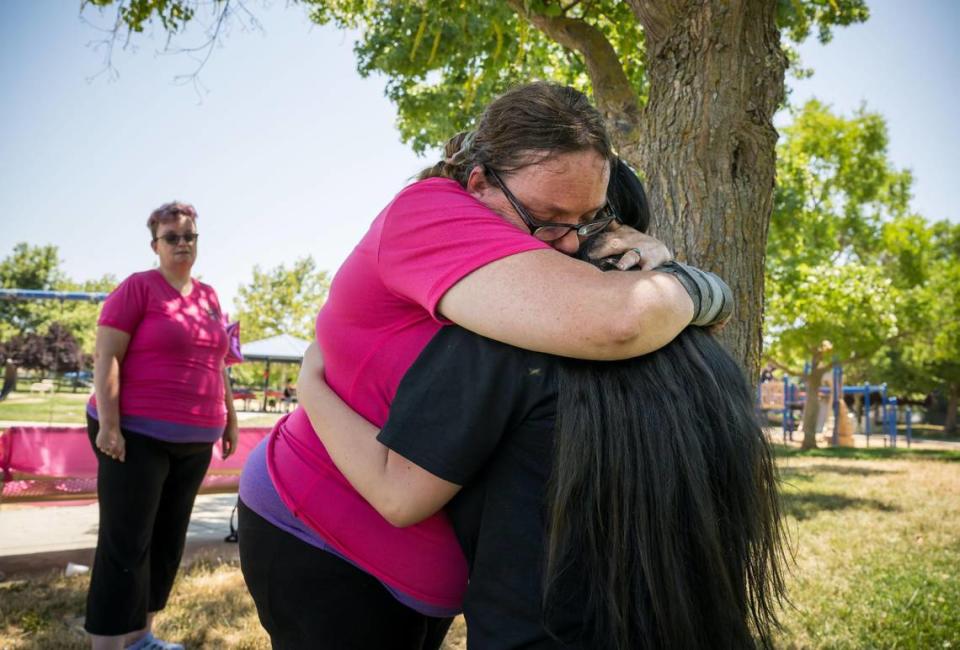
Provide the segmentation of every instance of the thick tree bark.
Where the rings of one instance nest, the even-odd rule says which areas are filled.
[[[629,4],[645,29],[650,95],[640,123],[640,138],[632,144],[619,142],[621,153],[628,161],[637,161],[645,174],[650,194],[654,233],[676,252],[678,259],[717,273],[731,285],[738,305],[734,319],[721,335],[727,346],[753,378],[759,371],[765,250],[774,189],[776,132],[771,122],[782,95],[785,64],[775,23],[776,3],[768,0],[630,0]]]
[[[646,38],[649,102],[643,111],[614,50],[598,28],[579,19],[562,16],[550,17],[533,13],[522,0],[508,0],[515,11],[560,44],[581,53],[588,68],[597,105],[605,117],[619,155],[645,174],[653,217],[651,231],[673,249],[679,259],[720,274],[732,287],[738,304],[735,318],[720,336],[752,378],[758,376],[760,360],[764,253],[773,198],[776,134],[771,122],[782,95],[785,61],[775,23],[776,3],[769,0],[628,0]]]

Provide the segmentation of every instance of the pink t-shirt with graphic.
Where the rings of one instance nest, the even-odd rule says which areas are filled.
[[[212,287],[196,280],[190,293],[184,296],[170,285],[157,269],[132,274],[111,293],[105,302],[97,323],[126,332],[131,336],[120,370],[119,408],[122,428],[170,442],[214,442],[222,435],[226,421],[222,367],[228,343],[218,298]],[[90,398],[87,412],[97,419],[95,396]]]
[[[317,338],[323,350],[327,382],[347,404],[377,426],[385,424],[391,402],[403,375],[444,322],[436,307],[446,291],[469,273],[497,259],[522,252],[549,248],[491,211],[450,179],[428,179],[405,188],[380,214],[334,278],[327,301],[317,319]],[[267,465],[274,485],[286,507],[335,550],[394,589],[421,602],[441,608],[459,608],[466,585],[468,569],[450,523],[442,512],[408,528],[395,528],[383,519],[349,484],[335,466],[300,408],[273,430],[267,446]]]

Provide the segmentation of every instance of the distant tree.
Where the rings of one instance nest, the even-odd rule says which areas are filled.
[[[890,274],[906,287],[907,300],[900,311],[901,326],[908,334],[883,351],[881,357],[886,366],[885,380],[905,390],[927,393],[940,389],[947,398],[945,430],[950,433],[957,432],[957,414],[960,397],[960,225],[944,221],[927,226],[918,217],[889,227],[885,241]]]
[[[91,302],[47,300],[1,300],[0,305],[0,342],[19,334],[45,332],[56,322],[69,331],[84,351],[92,352],[99,306]],[[61,270],[57,246],[49,245],[35,246],[25,243],[18,243],[9,256],[0,261],[0,287],[11,288],[56,291],[108,292],[116,286],[116,279],[110,274],[96,280],[78,282],[71,279]]]
[[[92,353],[94,347],[96,332],[96,322],[103,304],[83,301],[50,301],[43,304],[47,322],[59,322],[73,335],[81,349],[87,353]],[[56,286],[56,290],[61,291],[99,293],[110,293],[118,284],[115,276],[108,274],[98,279],[79,281],[64,278]]]
[[[325,301],[329,286],[328,271],[318,270],[313,257],[307,256],[293,262],[289,267],[285,264],[263,271],[260,266],[254,266],[250,282],[240,286],[235,301],[237,310],[234,316],[240,323],[240,329],[243,343],[283,334],[287,334],[309,340],[314,339],[314,324],[318,311]],[[263,372],[261,364],[246,363],[234,367],[231,372],[243,383],[258,384]],[[274,375],[280,376],[282,369],[274,369]],[[292,369],[285,374],[297,374]],[[271,377],[271,381],[275,382],[276,377]]]
[[[61,324],[56,322],[51,324],[46,332],[42,334],[34,332],[18,335],[4,342],[2,350],[3,361],[12,360],[18,367],[57,374],[82,369],[85,357],[76,340],[68,329]]]
[[[906,217],[912,179],[908,172],[895,169],[888,159],[886,124],[881,116],[861,110],[849,119],[836,115],[820,102],[812,101],[793,111],[793,123],[783,130],[783,138],[778,147],[778,179],[767,253],[766,311],[765,330],[768,357],[795,376],[808,364],[808,373],[803,373],[808,393],[804,415],[804,449],[816,446],[815,433],[819,404],[814,396],[834,357],[849,367],[868,362],[887,344],[899,338],[898,318],[909,286],[895,283],[882,261],[884,229]]]
[[[960,224],[944,222],[934,225],[934,242],[938,264],[931,274],[930,293],[932,336],[929,354],[931,373],[943,382],[948,400],[945,427],[946,432],[955,434],[958,430],[958,404],[960,400]]]
[[[57,373],[80,370],[84,360],[84,355],[77,341],[69,329],[61,323],[55,322],[50,324],[49,328],[43,336],[43,341],[46,357],[46,370]]]
[[[686,260],[722,274],[738,299],[738,318],[722,334],[738,358],[751,370],[758,369],[765,241],[772,204],[776,134],[771,121],[782,99],[787,56],[781,46],[781,33],[798,42],[816,30],[821,40],[829,39],[832,27],[866,20],[868,13],[864,0],[626,0],[567,1],[563,0],[439,0],[428,2],[346,0],[302,0],[314,22],[359,30],[363,36],[355,46],[361,75],[379,74],[387,77],[386,95],[397,105],[400,134],[419,153],[472,126],[482,107],[508,86],[533,79],[555,80],[589,91],[606,120],[619,154],[645,174],[652,206],[652,231]],[[169,37],[177,34],[203,10],[209,26],[199,49],[211,52],[231,12],[250,17],[243,3],[180,0],[85,0],[80,6],[114,7],[113,30],[107,46],[124,41],[155,20]]]
[[[244,340],[255,340],[285,333],[302,338],[312,339],[314,322],[318,311],[325,301],[329,285],[328,271],[318,270],[311,255],[294,261],[289,267],[285,263],[265,271],[258,265],[253,268],[251,281],[239,287],[235,302],[237,309],[235,316],[241,323],[241,332]]]
[[[24,242],[15,245],[12,252],[0,262],[0,287],[39,290],[52,290],[64,278],[59,268],[59,258],[57,248],[51,245],[43,246],[32,246]],[[12,335],[35,331],[46,322],[46,315],[38,303],[14,300],[1,300],[0,305],[0,338],[6,338]]]

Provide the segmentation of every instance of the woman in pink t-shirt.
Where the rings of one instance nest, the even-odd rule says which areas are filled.
[[[634,357],[666,344],[692,320],[692,298],[674,277],[657,273],[607,274],[572,258],[584,238],[609,230],[593,252],[598,257],[622,254],[621,267],[653,268],[671,257],[660,242],[617,224],[605,203],[612,152],[602,118],[579,91],[540,82],[511,90],[488,106],[475,130],[449,141],[444,162],[426,171],[385,208],[336,275],[317,321],[317,339],[323,351],[327,382],[346,403],[378,427],[384,424],[401,378],[438,329],[451,321],[482,335],[527,349],[581,358],[610,359]],[[240,483],[241,565],[262,621],[276,647],[437,648],[444,628],[442,621],[460,609],[468,570],[449,522],[442,512],[408,528],[397,528],[371,507],[340,473],[300,407],[282,421],[249,458]],[[406,482],[402,458],[391,457],[397,495],[417,487]],[[364,624],[379,619],[390,624]]]
[[[158,257],[159,268],[130,275],[107,298],[98,321],[95,360],[95,393],[87,407],[88,431],[98,459],[99,535],[88,598],[85,625],[95,649],[140,648],[175,650],[184,646],[155,639],[151,631],[154,614],[165,607],[179,564],[194,500],[210,461],[213,443],[221,439],[224,459],[234,451],[237,440],[237,421],[224,363],[228,343],[218,299],[213,288],[190,277],[197,253],[196,210],[190,205],[176,202],[163,205],[150,215],[147,224],[152,236],[151,247]]]

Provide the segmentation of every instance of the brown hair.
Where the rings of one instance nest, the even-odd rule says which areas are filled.
[[[465,187],[471,170],[478,165],[488,165],[498,171],[511,172],[558,154],[593,150],[606,159],[612,158],[612,147],[601,115],[584,94],[572,88],[544,82],[535,82],[511,89],[490,103],[484,111],[474,131],[459,133],[447,142],[444,149],[444,160],[419,173],[418,180],[436,177],[452,178]]]
[[[161,205],[150,214],[146,224],[151,233],[152,238],[156,238],[157,230],[160,223],[166,222],[177,219],[180,217],[186,217],[196,222],[197,216],[196,210],[191,204],[175,201]]]

